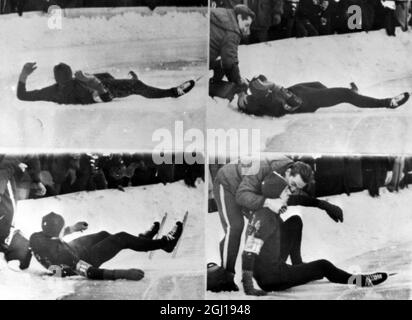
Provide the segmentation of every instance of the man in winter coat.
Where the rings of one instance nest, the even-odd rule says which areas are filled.
[[[234,9],[218,8],[211,9],[210,14],[210,61],[209,68],[215,72],[210,84],[221,81],[225,75],[227,80],[239,86],[243,86],[247,84],[241,76],[239,68],[238,47],[243,36],[248,36],[250,33],[250,27],[256,15],[247,6],[241,5],[237,5]]]

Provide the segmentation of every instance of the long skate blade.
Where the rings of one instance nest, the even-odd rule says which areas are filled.
[[[182,234],[178,241],[178,242],[175,247],[172,254],[172,258],[175,258],[177,254],[178,249],[182,240],[183,235],[187,221],[189,212],[187,210],[184,216],[182,221],[182,225],[183,229]]]
[[[160,223],[159,230],[155,237],[154,236],[154,240],[158,239],[160,235],[161,234],[165,224],[167,217],[167,212],[166,212],[163,217]],[[149,259],[152,259],[154,255],[155,251],[150,251],[149,254]]]
[[[205,74],[204,74],[200,76],[194,80],[196,83],[201,80],[201,79],[205,77]]]

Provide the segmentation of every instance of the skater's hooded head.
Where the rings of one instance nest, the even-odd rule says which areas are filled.
[[[73,78],[73,74],[72,70],[70,66],[64,63],[58,63],[54,68],[54,76],[57,84],[61,86],[64,86],[68,84]]]
[[[243,36],[246,37],[250,35],[250,28],[252,23],[255,18],[255,13],[249,8],[245,5],[235,5],[234,10],[238,24],[240,30]]]
[[[50,213],[43,217],[42,222],[42,227],[43,233],[47,236],[51,238],[59,237],[60,234],[65,224],[64,218],[60,215],[53,212]]]

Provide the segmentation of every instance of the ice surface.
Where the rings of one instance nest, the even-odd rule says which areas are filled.
[[[88,221],[90,229],[84,235],[104,230],[113,233],[124,231],[137,234],[148,229],[155,220],[159,220],[164,213],[168,211],[168,218],[163,233],[168,232],[177,220],[182,218],[187,209],[190,214],[176,258],[172,259],[170,254],[158,250],[152,259],[148,260],[148,253],[137,253],[130,250],[122,251],[112,260],[102,266],[108,268],[142,268],[145,272],[145,278],[140,282],[124,281],[92,281],[79,277],[64,279],[53,278],[43,275],[45,271],[33,258],[30,268],[25,271],[14,271],[6,266],[4,259],[0,258],[0,299],[54,299],[58,298],[81,299],[202,299],[204,295],[204,216],[202,212],[204,183],[200,183],[196,188],[189,188],[181,181],[173,184],[126,188],[124,192],[117,190],[107,190],[91,192],[83,192],[35,200],[19,201],[14,225],[27,236],[40,230],[41,217],[51,211],[62,214],[69,225],[79,221]],[[79,235],[72,235],[65,238],[67,241]]]
[[[412,190],[403,190],[398,193],[390,193],[382,187],[380,198],[370,198],[366,191],[348,195],[340,195],[324,198],[332,203],[340,206],[344,213],[344,224],[337,224],[325,213],[318,209],[300,207],[288,208],[302,214],[303,222],[302,259],[307,262],[319,259],[328,259],[339,267],[352,272],[368,272],[383,271],[396,274],[383,284],[372,289],[356,289],[343,285],[330,284],[327,280],[317,281],[281,292],[273,293],[262,299],[381,299],[385,298],[398,299],[410,299],[412,286],[412,236],[410,231],[412,227],[412,219],[410,209],[412,205]],[[218,245],[223,233],[217,213],[210,213],[206,219],[206,228],[208,236],[206,251],[207,261],[220,263]],[[242,292],[234,293],[215,293],[207,292],[207,299],[245,299],[250,298]],[[236,282],[241,285],[240,278],[241,268],[239,255],[237,263],[237,271]]]
[[[241,47],[239,55],[241,75],[249,79],[256,75],[263,74],[276,83],[287,87],[297,83],[319,81],[330,87],[349,87],[349,82],[355,82],[358,86],[361,94],[371,95],[380,98],[396,95],[405,91],[412,92],[412,67],[410,63],[410,53],[412,49],[412,32],[402,32],[397,29],[397,37],[388,37],[383,30],[373,32],[294,39],[289,39]],[[261,129],[261,150],[277,152],[326,153],[403,153],[412,150],[411,128],[412,116],[412,100],[397,110],[381,109],[360,109],[346,104],[319,110],[312,114],[289,115],[276,119],[266,117],[262,118],[241,114],[236,111],[236,100],[228,107],[227,100],[217,98],[208,100],[208,126],[214,128],[224,128]],[[232,152],[239,152],[239,148],[233,147]]]

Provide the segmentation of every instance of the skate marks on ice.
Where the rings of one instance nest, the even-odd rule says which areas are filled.
[[[149,278],[145,278],[139,282],[127,281],[94,281],[84,280],[78,281],[72,294],[59,298],[63,300],[82,300],[87,299],[110,300],[114,299],[129,300],[178,300],[203,299],[204,295],[204,276],[200,273],[183,272],[181,274],[165,275],[151,273]]]
[[[330,153],[371,153],[376,154],[385,153],[392,154],[408,152],[412,150],[411,128],[412,118],[412,114],[405,112],[392,111],[395,113],[390,115],[387,111],[380,112],[375,110],[374,114],[364,114],[360,113],[339,115],[340,114],[306,115],[298,115],[288,116],[290,120],[283,133],[271,137],[266,140],[266,144],[265,151],[278,151],[308,153],[314,152],[327,154]]]

